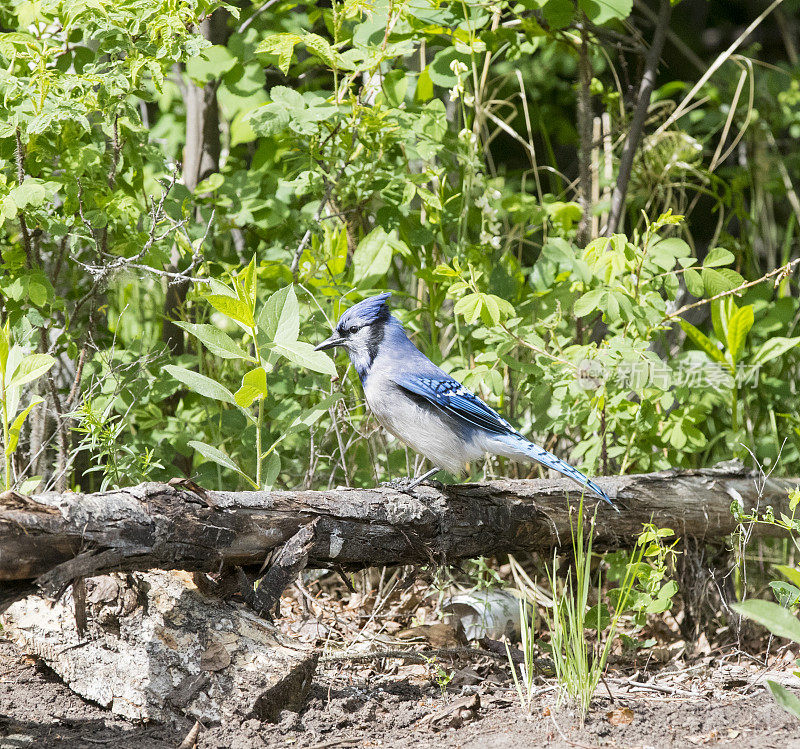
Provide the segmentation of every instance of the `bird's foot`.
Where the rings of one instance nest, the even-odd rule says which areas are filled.
[[[414,487],[414,479],[407,477],[399,478],[384,482],[380,484],[381,487],[390,489],[411,495]]]
[[[419,477],[413,479],[409,477],[396,479],[380,484],[382,486],[411,495],[414,489],[418,486],[424,483],[440,488],[444,486],[439,482],[428,480],[434,475],[439,472],[439,469],[434,469],[426,473]]]

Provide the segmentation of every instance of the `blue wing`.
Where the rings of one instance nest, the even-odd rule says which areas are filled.
[[[403,389],[426,400],[443,411],[477,427],[496,435],[499,442],[506,444],[546,467],[551,468],[572,479],[582,486],[589,488],[616,510],[619,511],[607,495],[598,485],[572,466],[540,447],[530,442],[517,432],[508,422],[460,383],[444,374],[439,378],[403,373],[393,377],[394,382]]]
[[[452,378],[445,376],[438,378],[403,373],[393,378],[396,384],[411,393],[424,398],[447,413],[457,417],[475,426],[497,434],[518,434],[508,422],[460,383]]]

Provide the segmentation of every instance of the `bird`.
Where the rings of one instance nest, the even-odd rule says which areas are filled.
[[[606,492],[577,469],[546,450],[529,441],[498,413],[462,384],[446,373],[421,352],[409,338],[401,322],[391,314],[388,304],[392,292],[385,292],[359,301],[343,313],[330,336],[315,347],[317,352],[341,347],[347,352],[362,385],[367,405],[377,420],[391,435],[430,461],[434,468],[412,482],[406,489],[412,488],[441,470],[457,475],[463,474],[466,465],[488,453],[516,460],[533,461],[558,472],[594,493],[618,511]]]

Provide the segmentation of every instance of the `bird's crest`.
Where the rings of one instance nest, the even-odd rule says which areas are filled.
[[[347,310],[341,316],[337,327],[346,328],[352,325],[368,325],[380,320],[387,320],[389,316],[389,310],[386,302],[391,296],[391,292],[385,292],[363,300]]]

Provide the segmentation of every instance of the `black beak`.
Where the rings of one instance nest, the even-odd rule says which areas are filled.
[[[329,338],[325,340],[315,347],[314,351],[320,351],[330,349],[345,344],[346,339],[342,337],[335,331]]]

